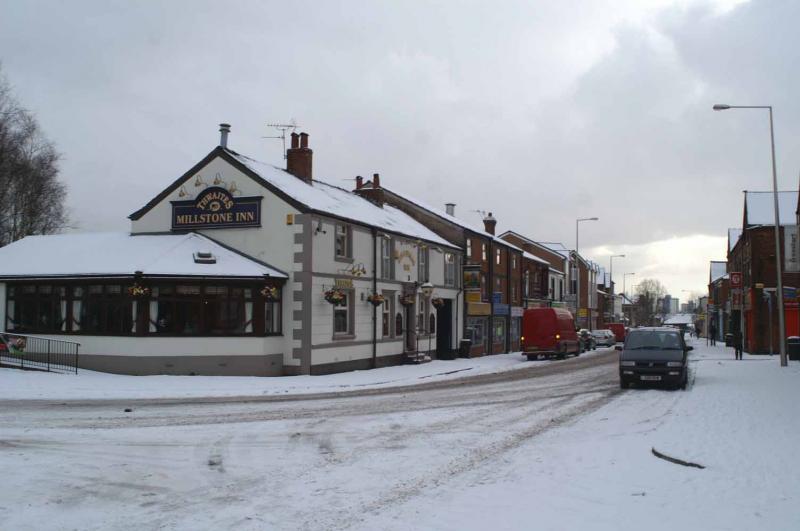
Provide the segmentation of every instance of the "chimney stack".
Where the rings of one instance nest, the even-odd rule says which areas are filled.
[[[287,150],[286,156],[287,162],[286,171],[294,175],[304,181],[310,183],[312,179],[312,167],[313,151],[308,148],[308,134],[304,132],[291,134],[291,148]]]
[[[227,148],[228,138],[229,133],[231,128],[230,124],[224,123],[219,124],[220,138],[220,144],[219,142],[220,147]]]
[[[485,231],[491,235],[495,235],[495,229],[497,221],[493,216],[491,212],[490,211],[486,217],[483,220]]]
[[[378,173],[375,173],[371,182],[369,185],[365,185],[361,177],[357,177],[357,187],[354,192],[378,206],[382,208],[385,202],[384,191],[380,185],[380,177]]]
[[[446,208],[446,213],[451,216],[455,216],[454,211],[456,204],[452,203],[447,203],[445,204]]]

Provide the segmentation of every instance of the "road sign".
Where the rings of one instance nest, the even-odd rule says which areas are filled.
[[[733,289],[737,289],[742,287],[742,272],[729,272],[730,286]]]

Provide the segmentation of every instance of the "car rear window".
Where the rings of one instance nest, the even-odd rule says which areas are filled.
[[[625,350],[670,350],[683,351],[683,345],[678,333],[670,331],[638,331],[636,332],[631,332],[628,336],[625,343]]]

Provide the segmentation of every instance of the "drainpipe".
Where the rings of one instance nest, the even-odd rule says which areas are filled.
[[[373,327],[372,350],[372,369],[377,368],[377,306],[372,303],[373,313]],[[372,266],[373,286],[373,294],[377,295],[377,230],[374,226],[372,229],[373,245],[373,262]],[[383,302],[387,305],[387,300]]]
[[[506,318],[506,352],[512,352],[511,341],[511,322],[513,318],[511,316],[511,307],[513,303],[511,295],[512,278],[511,271],[511,249],[508,249],[506,254],[507,260],[506,268],[507,270],[507,281],[506,292],[508,304],[508,315]]]

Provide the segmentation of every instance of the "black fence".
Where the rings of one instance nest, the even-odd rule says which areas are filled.
[[[79,343],[42,337],[10,333],[0,333],[0,365],[24,369],[58,372],[78,372],[78,363]]]

